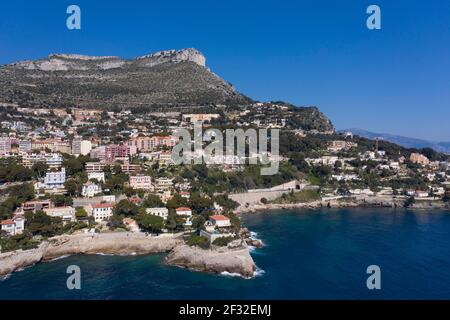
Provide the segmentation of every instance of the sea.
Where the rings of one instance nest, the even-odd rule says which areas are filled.
[[[35,265],[0,279],[0,299],[157,299],[161,300],[184,299],[450,299],[450,211],[417,211],[386,209],[353,208],[348,209],[322,209],[316,210],[300,209],[284,210],[247,214],[242,217],[243,225],[253,232],[253,236],[263,241],[265,247],[258,249],[252,247],[251,254],[258,268],[253,279],[245,279],[233,274],[213,275],[165,265],[164,260],[165,254],[137,256],[77,255]],[[80,268],[80,289],[67,289],[68,267],[74,265]],[[373,284],[373,274],[367,270],[369,266],[377,266],[377,287],[367,286],[368,281]]]

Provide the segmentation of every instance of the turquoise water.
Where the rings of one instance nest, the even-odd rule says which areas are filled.
[[[257,265],[262,270],[256,278],[249,280],[234,277],[203,274],[161,264],[164,255],[153,255],[140,257],[94,256],[73,256],[47,263],[42,263],[13,274],[7,279],[0,282],[0,299],[393,299],[450,299],[450,213],[441,211],[425,212],[396,211],[384,209],[325,209],[321,211],[298,210],[279,213],[260,213],[243,217],[245,225],[267,244],[264,248],[255,250],[252,254]],[[366,267],[373,264],[379,265],[381,269],[381,290],[371,291],[366,288]],[[67,290],[66,285],[66,267],[73,264],[81,266],[81,290]]]

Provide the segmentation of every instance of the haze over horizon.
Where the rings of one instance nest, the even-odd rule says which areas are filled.
[[[169,3],[154,2],[146,3],[134,2],[120,3],[76,1],[82,12],[82,30],[70,32],[65,25],[67,3],[53,0],[42,3],[29,3],[19,0],[2,4],[0,15],[0,64],[44,57],[51,53],[75,53],[93,55],[114,55],[130,58],[161,50],[195,47],[206,56],[208,67],[243,93],[256,100],[281,100],[304,106],[315,105],[330,118],[337,129],[356,128],[436,141],[450,141],[450,107],[449,75],[450,71],[450,2],[441,0],[430,3],[411,1],[377,1],[382,13],[382,30],[367,30],[366,25],[368,2],[342,1],[338,3],[328,0],[288,2],[281,5],[276,1],[250,1],[243,3],[233,0],[226,3],[219,3],[202,0],[190,4],[176,0]]]

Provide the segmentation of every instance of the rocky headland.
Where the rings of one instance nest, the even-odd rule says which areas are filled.
[[[215,273],[228,272],[238,274],[244,277],[249,278],[253,276],[256,269],[255,264],[249,253],[249,248],[244,240],[240,240],[223,248],[203,249],[185,245],[182,234],[165,234],[157,236],[151,236],[141,233],[114,232],[112,233],[65,235],[51,238],[41,243],[38,248],[27,250],[19,250],[0,254],[0,276],[4,276],[40,262],[44,262],[68,255],[83,254],[141,255],[155,253],[171,252],[166,260],[166,264],[184,267],[192,270]]]
[[[183,245],[175,247],[166,258],[166,264],[177,266],[193,270],[218,274],[223,273],[236,274],[246,278],[250,278],[254,276],[256,270],[256,266],[249,252],[249,247],[243,242],[241,242],[234,247],[233,246],[221,247],[217,247],[209,249],[202,249],[198,247],[192,247],[187,245]]]

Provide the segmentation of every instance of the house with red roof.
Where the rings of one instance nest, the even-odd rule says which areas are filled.
[[[176,208],[176,213],[177,215],[191,217],[192,215],[192,210],[190,208],[186,207],[178,207],[180,208]]]
[[[100,222],[108,220],[113,214],[113,208],[114,208],[113,204],[109,203],[98,203],[100,204],[96,204],[92,205],[92,209],[91,214],[94,218],[95,222]]]
[[[229,227],[231,226],[231,222],[229,218],[223,215],[213,215],[209,217],[209,221],[211,224],[213,226],[221,228],[222,227]]]
[[[25,223],[25,219],[21,216],[17,216],[13,218],[1,221],[1,231],[5,232],[9,235],[13,235],[20,234],[23,232]]]

